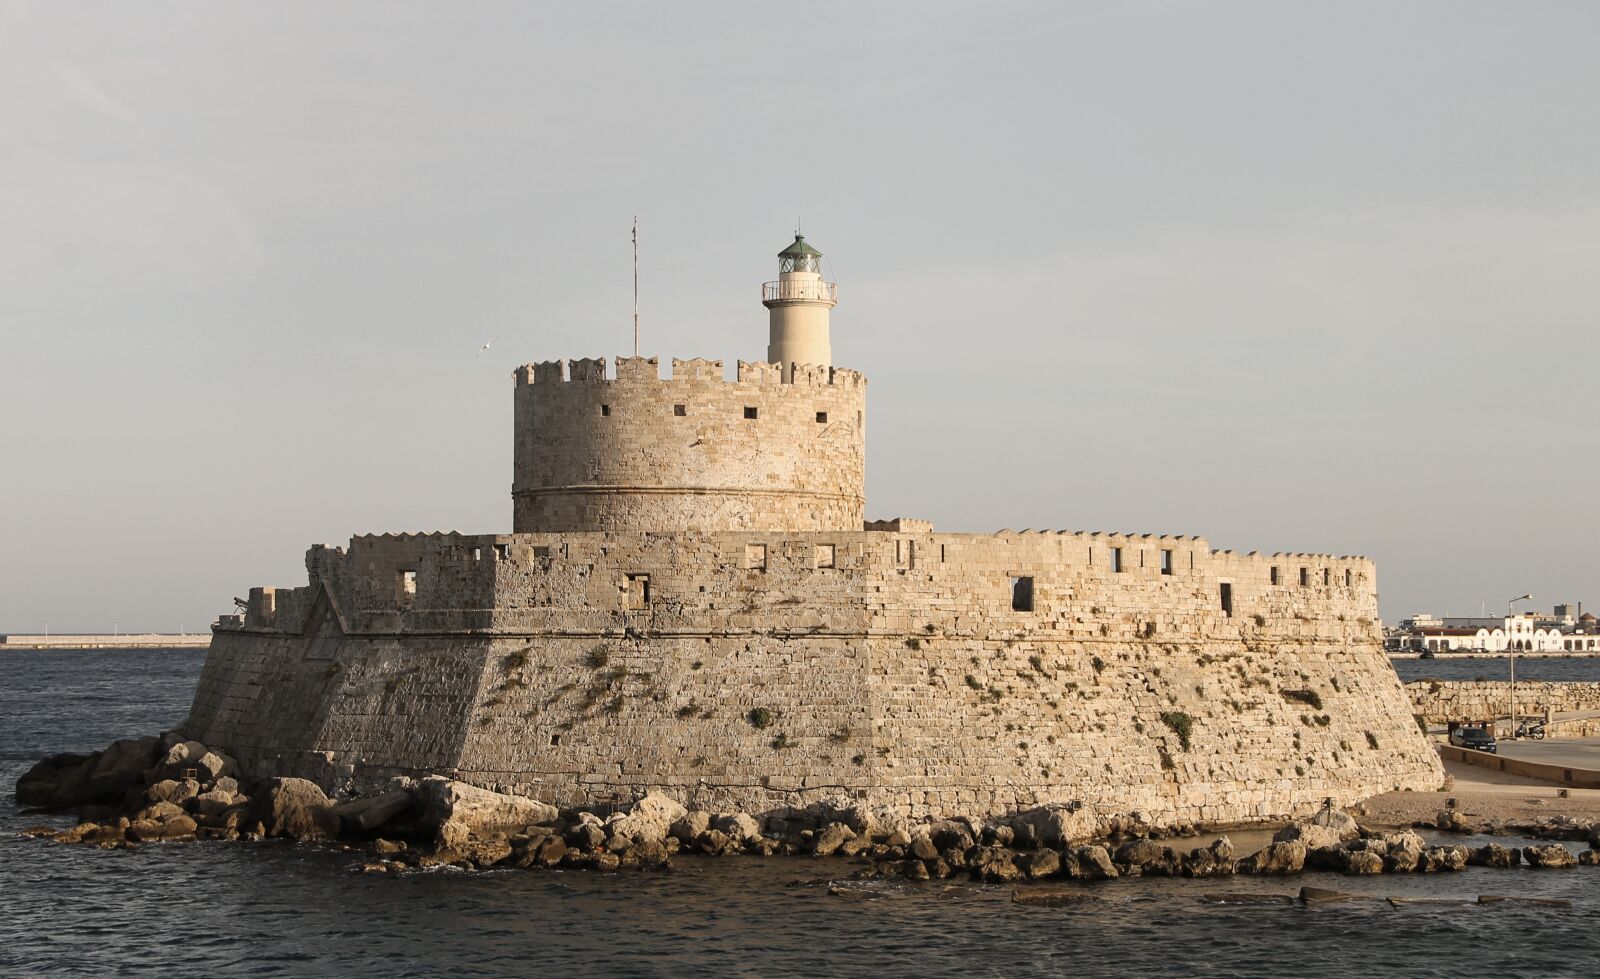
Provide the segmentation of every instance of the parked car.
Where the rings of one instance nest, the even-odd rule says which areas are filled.
[[[1462,727],[1454,730],[1450,735],[1450,744],[1470,750],[1475,750],[1491,753],[1497,753],[1497,744],[1493,736],[1482,727]]]

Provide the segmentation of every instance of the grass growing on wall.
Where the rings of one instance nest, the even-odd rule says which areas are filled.
[[[1177,735],[1182,750],[1186,751],[1190,750],[1193,720],[1191,716],[1181,711],[1173,711],[1160,714],[1161,721]]]

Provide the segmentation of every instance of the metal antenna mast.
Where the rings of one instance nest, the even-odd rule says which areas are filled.
[[[633,250],[634,300],[633,316],[634,336],[634,357],[639,357],[639,311],[638,288],[638,220],[635,214],[632,235]]]

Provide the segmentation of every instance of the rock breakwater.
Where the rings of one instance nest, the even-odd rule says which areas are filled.
[[[859,805],[821,806],[759,818],[747,813],[694,810],[654,792],[608,812],[568,809],[440,776],[404,777],[331,796],[319,784],[297,777],[248,778],[227,754],[175,733],[114,742],[100,753],[50,756],[17,781],[17,802],[40,811],[76,813],[80,821],[70,828],[36,827],[24,833],[58,842],[121,849],[178,840],[287,840],[336,844],[370,854],[362,869],[383,874],[445,866],[477,869],[516,868],[669,869],[679,854],[846,857],[863,864],[854,876],[922,880],[964,877],[987,882],[1096,881],[1139,876],[1197,878],[1324,871],[1350,875],[1455,872],[1470,866],[1557,868],[1600,864],[1600,826],[1561,818],[1525,834],[1588,841],[1591,849],[1577,856],[1559,843],[1518,848],[1430,845],[1411,829],[1387,833],[1361,826],[1351,815],[1332,807],[1280,829],[1266,847],[1240,856],[1226,835],[1204,846],[1178,847],[1162,843],[1162,834],[1134,818],[1099,819],[1088,806],[1041,807],[998,819],[961,818],[911,822],[893,811]],[[1437,817],[1438,829],[1475,830],[1452,808]]]

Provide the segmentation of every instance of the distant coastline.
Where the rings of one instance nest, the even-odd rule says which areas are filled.
[[[1465,651],[1461,652],[1438,652],[1431,658],[1442,661],[1473,660],[1507,660],[1510,654],[1504,651]],[[1518,659],[1567,659],[1600,658],[1600,651],[1519,651],[1515,654]],[[1418,651],[1389,651],[1387,654],[1391,660],[1424,658]]]
[[[0,635],[0,650],[93,649],[178,649],[203,648],[209,645],[211,637],[209,631],[205,633],[165,634],[83,634],[37,635],[12,634]]]

